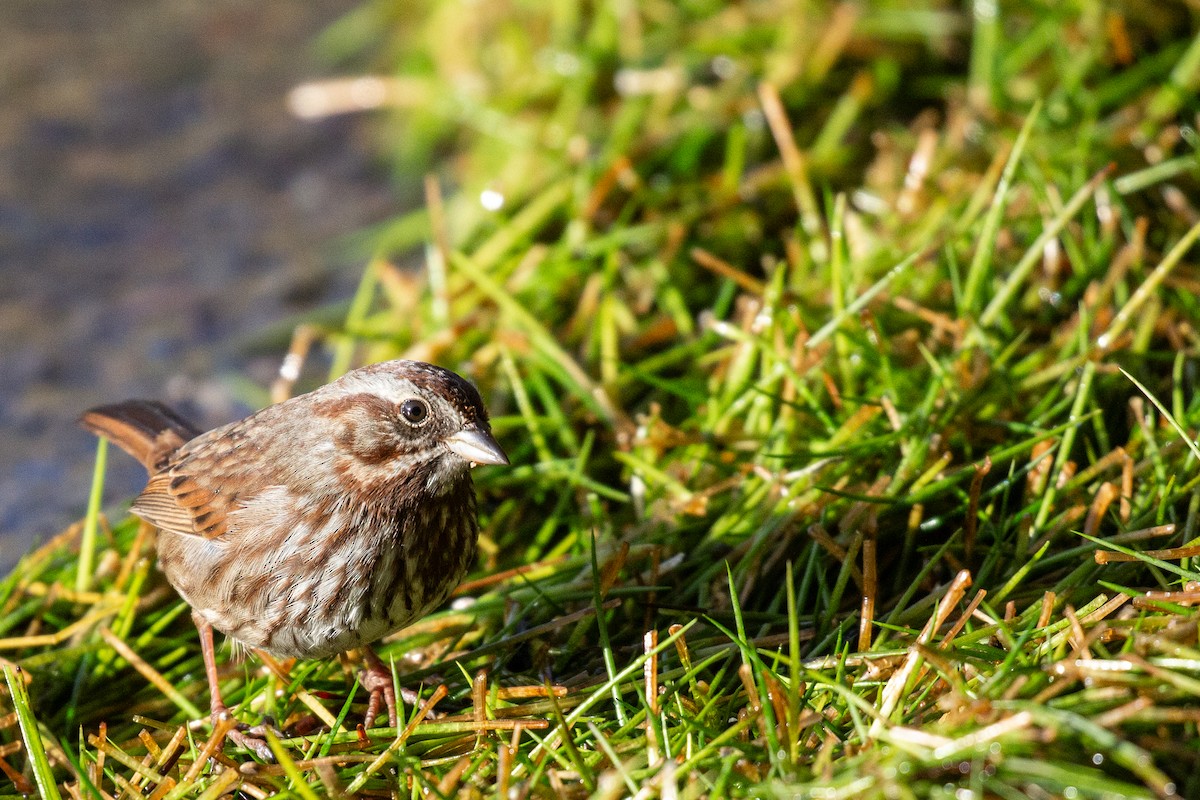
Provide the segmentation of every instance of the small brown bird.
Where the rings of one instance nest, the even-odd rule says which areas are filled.
[[[452,372],[423,362],[396,360],[360,368],[319,389],[266,408],[242,420],[204,433],[160,402],[134,400],[88,410],[80,425],[120,446],[147,467],[150,482],[131,507],[132,513],[159,528],[158,565],[189,606],[200,635],[214,720],[228,711],[219,694],[212,630],[221,631],[244,646],[288,657],[323,658],[354,648],[366,648],[360,682],[371,694],[364,722],[369,728],[385,702],[392,726],[398,721],[392,675],[368,645],[441,605],[474,561],[478,531],[475,494],[469,470],[476,464],[504,465],[509,461],[491,433],[486,411],[476,387]],[[270,754],[261,740],[236,730],[230,738],[266,758]]]

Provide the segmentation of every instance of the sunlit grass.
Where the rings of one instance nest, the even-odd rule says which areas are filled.
[[[383,144],[411,186],[426,172],[422,207],[372,232],[374,259],[344,325],[316,330],[316,348],[341,368],[403,355],[454,367],[479,383],[513,467],[478,471],[483,530],[478,564],[451,606],[396,635],[380,650],[421,698],[397,729],[354,730],[365,703],[350,662],[226,663],[222,687],[243,721],[276,720],[275,764],[259,765],[196,719],[207,701],[200,652],[184,606],[151,568],[150,533],[131,520],[99,524],[81,572],[79,526],[27,557],[0,587],[0,648],[32,680],[0,725],[0,765],[22,793],[48,773],[77,796],[362,795],[441,796],[1200,797],[1200,657],[1193,606],[1200,598],[1200,478],[1188,442],[1200,423],[1196,384],[1200,283],[1191,244],[1200,233],[1194,127],[1200,58],[1192,17],[1178,8],[1100,4],[934,4],[652,3],[593,5],[556,3],[367,4],[325,37],[329,55],[400,75]]]

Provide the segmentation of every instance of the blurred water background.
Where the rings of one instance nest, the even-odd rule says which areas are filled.
[[[78,3],[61,0],[5,0],[0,6],[0,340],[0,565],[7,568],[34,542],[47,539],[79,516],[85,506],[95,441],[73,423],[87,406],[132,397],[157,397],[177,404],[206,427],[246,412],[237,381],[269,384],[286,344],[254,347],[263,329],[278,328],[309,309],[349,296],[362,271],[362,254],[347,246],[345,236],[395,211],[387,179],[369,158],[365,118],[298,121],[286,111],[285,95],[296,83],[329,71],[314,54],[313,37],[354,4],[349,0],[287,0],[261,4],[229,0],[118,0]],[[145,474],[132,460],[114,451],[106,490],[107,507],[141,489]]]

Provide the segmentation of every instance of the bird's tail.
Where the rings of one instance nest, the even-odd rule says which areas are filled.
[[[151,474],[162,468],[171,454],[186,442],[201,433],[193,424],[162,403],[143,400],[131,400],[94,408],[83,413],[79,419],[80,425],[91,432],[109,440],[142,463]]]

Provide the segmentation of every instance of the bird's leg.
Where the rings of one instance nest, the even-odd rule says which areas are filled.
[[[214,726],[219,720],[230,716],[230,712],[221,697],[215,657],[215,651],[212,625],[194,610],[192,616],[199,634],[206,675],[210,692],[210,706],[211,720]],[[273,761],[273,756],[265,740],[246,730],[245,724],[239,723],[237,727],[229,731],[226,738],[238,746],[248,749],[264,761]]]

